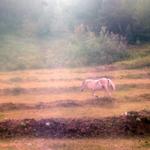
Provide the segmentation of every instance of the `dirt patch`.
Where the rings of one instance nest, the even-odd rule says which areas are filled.
[[[115,106],[116,102],[116,99],[107,97],[103,97],[101,98],[93,99],[89,99],[84,101],[72,100],[58,100],[53,102],[45,103],[41,102],[36,104],[30,104],[14,103],[6,103],[0,104],[0,110],[1,112],[6,111],[19,110],[36,109],[44,109],[49,108],[62,107],[66,107],[64,108],[69,107],[67,108],[74,107],[83,107],[89,105],[87,106],[98,107],[111,107]]]
[[[91,137],[124,136],[132,136],[136,135],[149,136],[150,134],[150,111],[146,111],[136,112],[129,112],[124,115],[123,115],[116,117],[110,117],[98,119],[87,119],[83,118],[79,119],[45,119],[37,120],[33,119],[15,120],[8,120],[1,122],[0,123],[0,138],[4,138],[23,137],[25,136],[30,137],[49,137],[66,138],[70,138],[70,137],[74,138]]]
[[[98,97],[95,99],[90,99],[82,103],[85,105],[95,106],[98,107],[102,106],[103,107],[111,107],[115,106],[116,102],[116,99],[112,97]]]

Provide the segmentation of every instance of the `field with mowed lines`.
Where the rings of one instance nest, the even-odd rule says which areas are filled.
[[[4,122],[8,120],[13,120],[34,119],[38,121],[42,119],[58,118],[65,119],[80,119],[97,119],[122,116],[131,111],[149,111],[150,105],[150,70],[148,69],[125,70],[112,67],[97,67],[93,68],[67,69],[38,70],[5,72],[0,72],[0,122]],[[30,137],[20,137],[18,136],[12,139],[13,135],[10,136],[11,138],[0,140],[0,150],[24,150],[28,149],[33,150],[43,150],[43,146],[45,150],[79,150],[83,149],[92,150],[109,150],[113,149],[120,150],[146,149],[150,148],[149,137],[129,137],[131,138],[124,137],[120,138],[119,136],[114,138],[108,137],[104,138],[90,138],[90,133],[89,136],[81,136],[85,138],[78,138],[72,139],[65,138],[61,135],[62,140],[57,138],[60,136],[56,136],[56,139],[49,139],[38,136],[31,140]],[[106,97],[106,93],[101,91],[95,92],[99,97],[95,99],[90,91],[80,91],[80,87],[84,79],[91,78],[99,78],[101,77],[108,77],[116,84],[116,91],[113,92],[111,98]],[[46,121],[46,125],[50,125]]]
[[[13,119],[34,118],[38,119],[50,117],[68,118],[93,117],[99,117],[114,116],[119,115],[127,111],[139,111],[145,109],[149,109],[150,105],[150,70],[146,69],[140,70],[131,70],[103,69],[96,67],[98,68],[69,69],[43,70],[21,71],[12,72],[0,73],[0,111],[1,109],[0,118],[1,120],[6,119]],[[94,98],[90,91],[85,91],[81,92],[80,89],[83,80],[89,78],[99,78],[101,77],[109,77],[115,83],[116,87],[116,91],[112,93],[112,101],[102,105],[94,105],[95,100],[98,101],[98,99]],[[101,97],[107,96],[105,92],[95,92],[99,97],[99,104],[103,103]],[[27,112],[25,106],[29,106],[28,110]],[[83,105],[87,102],[90,105]],[[47,108],[43,106],[48,105]],[[82,107],[79,105],[82,104]]]

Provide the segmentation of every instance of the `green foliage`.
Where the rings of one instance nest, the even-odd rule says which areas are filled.
[[[119,65],[125,68],[130,69],[144,68],[148,67],[149,69],[150,65],[150,56],[146,56],[148,57],[144,57],[131,60],[125,61],[118,63]]]
[[[113,35],[107,34],[109,33],[102,34],[98,37],[95,36],[91,33],[89,33],[87,34],[81,38],[77,38],[75,44],[76,42],[77,48],[77,53],[75,54],[76,58],[77,61],[78,57],[82,63],[82,64],[87,65],[92,65],[105,64],[109,64],[116,61],[122,60],[128,57],[128,52],[127,52],[125,43],[122,42],[124,41],[120,41],[117,39],[117,35],[111,34]],[[81,59],[82,58],[84,59]]]
[[[150,8],[149,10],[150,2],[149,0],[140,1],[142,0],[91,0],[83,1],[79,0],[75,1],[68,1],[68,4],[63,1],[59,1],[59,3],[53,0],[32,0],[34,1],[26,0],[1,0],[0,11],[0,70],[16,70],[60,67],[70,67],[96,65],[108,64],[130,58],[130,62],[122,62],[123,65],[131,68],[135,68],[149,66],[149,51],[143,53],[134,51],[134,55],[127,50],[126,46],[126,42],[140,44],[141,41],[149,41],[150,37]]]
[[[17,38],[14,36],[4,36],[0,42],[1,47],[0,50],[0,70],[17,70],[32,69],[45,68],[66,67],[77,67],[81,66],[94,65],[109,64],[117,61],[122,60],[128,57],[128,52],[126,49],[126,45],[123,41],[119,41],[117,35],[113,34],[107,34],[109,33],[102,34],[98,37],[94,35],[94,33],[89,32],[89,33],[78,35],[73,34],[63,38],[57,38],[40,40],[38,39],[34,40],[30,38],[29,40],[24,37]]]
[[[1,37],[0,46],[0,66],[1,66],[0,70],[6,70],[27,69],[31,68],[31,65],[35,67],[35,69],[38,61],[40,64],[38,66],[42,65],[42,63],[40,63],[40,58],[39,53],[37,47],[37,46],[34,41],[30,39],[31,40],[24,38],[19,38],[15,36],[5,36]]]
[[[133,48],[129,50],[129,59],[128,59],[124,61],[118,62],[117,65],[121,66],[121,67],[129,69],[144,68],[149,68],[150,66],[150,52],[149,45],[144,45],[144,47]]]
[[[77,1],[75,7],[74,5],[70,8],[72,11],[72,18],[76,20],[77,24],[81,24],[82,23],[88,26],[88,29],[93,32],[98,36],[102,26],[106,26],[108,31],[110,32],[117,33],[127,38],[128,42],[131,43],[137,43],[150,40],[150,8],[149,10],[150,5],[150,1],[148,0],[143,0],[145,1],[139,0],[104,0],[106,1],[100,0],[87,0],[85,5],[85,1]]]

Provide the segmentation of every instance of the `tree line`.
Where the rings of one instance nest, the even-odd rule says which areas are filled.
[[[84,1],[78,0],[70,0],[69,5],[62,0],[31,0],[1,0],[0,9],[0,34],[13,33],[22,33],[29,36],[44,37],[50,37],[62,35],[68,33],[73,33],[77,31],[80,27],[84,28],[85,32],[89,31],[94,33],[97,37],[105,26],[107,32],[117,34],[126,38],[129,43],[137,43],[141,42],[150,41],[150,0],[88,0]]]

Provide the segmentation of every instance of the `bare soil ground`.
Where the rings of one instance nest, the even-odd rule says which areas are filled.
[[[150,145],[150,138],[128,138],[130,137],[124,138],[119,138],[102,138],[100,139],[96,138],[72,139],[61,139],[53,138],[55,139],[43,138],[18,138],[3,140],[0,141],[0,149],[3,150],[47,150],[148,150]]]

